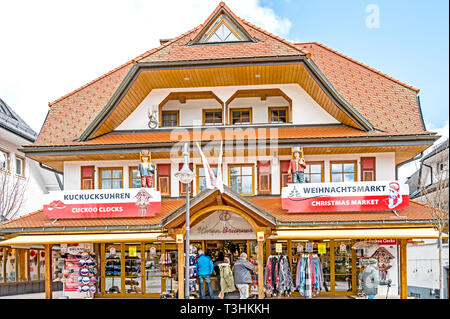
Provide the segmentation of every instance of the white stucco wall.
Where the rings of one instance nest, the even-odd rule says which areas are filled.
[[[376,157],[376,175],[378,181],[391,180],[395,180],[395,153],[362,153],[360,154],[320,155],[305,155],[306,161],[324,161],[324,172],[325,182],[330,182],[330,161],[341,160],[357,160],[358,181],[361,180],[360,174],[360,157]],[[96,167],[95,176],[95,188],[98,188],[98,168],[103,167],[123,167],[123,175],[124,187],[129,187],[128,183],[129,179],[128,173],[130,167],[138,165],[138,160],[124,160],[120,161],[83,161],[65,162],[64,167],[64,188],[67,190],[75,190],[80,189],[80,184],[81,166],[86,166],[93,165]],[[228,185],[228,164],[245,164],[252,163],[254,167],[254,178],[255,192],[257,189],[257,161],[272,161],[272,156],[259,156],[256,158],[237,157],[226,157],[224,160],[223,181]],[[155,164],[162,163],[171,163],[171,197],[179,197],[179,184],[173,173],[179,170],[179,165],[182,161],[182,158],[177,158],[170,162],[166,159],[155,159],[151,161]],[[279,165],[271,165],[272,179],[272,194],[280,194],[280,170]],[[193,158],[194,167],[193,171],[196,172],[197,165],[202,165],[200,158]],[[279,160],[289,160],[291,156],[278,156]],[[217,158],[208,158],[211,164],[217,164]],[[197,184],[193,182],[194,194],[197,194]]]
[[[292,99],[292,116],[294,124],[338,124],[339,122],[329,114],[309,96],[303,88],[297,84],[281,84],[279,85],[241,86],[213,87],[204,87],[185,89],[181,88],[159,89],[152,90],[131,115],[118,126],[116,130],[131,130],[148,129],[148,110],[156,108],[171,92],[202,91],[212,91],[225,103],[237,90],[258,89],[272,89],[276,88],[280,89],[288,96]],[[202,118],[202,109],[207,108],[222,108],[219,102],[213,99],[206,99],[204,100],[188,100],[183,105],[177,101],[169,101],[163,108],[163,110],[180,110],[180,125],[194,125],[201,124]],[[288,103],[282,97],[269,97],[264,101],[258,98],[240,98],[236,99],[230,103],[229,107],[251,107],[253,110],[253,123],[267,123],[268,115],[268,107],[288,106]]]

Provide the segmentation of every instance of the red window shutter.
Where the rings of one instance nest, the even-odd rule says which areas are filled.
[[[361,175],[362,181],[375,181],[376,179],[376,172],[375,157],[362,157],[361,160]]]
[[[289,166],[290,164],[290,160],[282,160],[284,161],[280,161],[281,179],[281,187],[287,187],[287,184],[291,182],[292,176],[291,178],[291,174],[288,174]]]
[[[157,167],[157,190],[161,191],[161,196],[170,196],[170,164],[158,164]]]
[[[83,190],[94,189],[94,174],[95,170],[94,166],[82,166],[81,169],[81,189]]]
[[[258,193],[263,194],[270,194],[271,192],[271,172],[270,168],[271,168],[269,160],[265,162],[258,162]]]

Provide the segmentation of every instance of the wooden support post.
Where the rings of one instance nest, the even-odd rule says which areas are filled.
[[[52,246],[52,244],[45,245],[45,298],[48,299],[52,299],[53,292],[52,289]]]
[[[329,241],[330,247],[330,289],[331,295],[335,295],[335,242],[333,239]]]
[[[264,251],[264,241],[257,241],[258,248],[257,253],[258,272],[257,270],[258,277],[258,299],[264,299],[264,257],[263,259]]]
[[[185,298],[184,293],[184,263],[185,265],[184,256],[184,242],[182,243],[177,243],[178,259],[178,299],[183,299]]]
[[[1,272],[2,270],[2,275],[3,281],[1,282],[5,283],[6,281],[6,273],[7,257],[7,248],[5,247],[3,248],[3,252],[2,259],[3,257],[2,267]]]
[[[291,274],[292,272],[292,240],[288,239],[290,240],[287,240],[287,254],[289,262],[289,263],[291,270]]]
[[[400,298],[403,299],[407,299],[407,243],[406,239],[401,239],[400,242],[400,277],[401,281]]]

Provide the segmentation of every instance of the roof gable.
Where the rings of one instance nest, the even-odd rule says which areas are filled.
[[[196,32],[192,41],[189,42],[190,45],[201,44],[212,44],[236,42],[249,41],[255,41],[252,37],[247,29],[237,16],[236,16],[227,8],[223,2],[222,2],[205,22],[201,26]]]

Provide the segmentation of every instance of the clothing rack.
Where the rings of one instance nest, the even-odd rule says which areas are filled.
[[[319,294],[324,281],[323,270],[322,265],[320,259],[318,255],[314,253],[302,253],[299,259],[297,264],[296,279],[296,286],[300,293],[307,298],[311,298]]]
[[[294,287],[291,269],[289,259],[287,256],[278,253],[275,255],[270,255],[267,260],[266,267],[264,273],[264,289],[266,293],[271,296],[275,296],[290,295],[294,291],[295,287]]]

